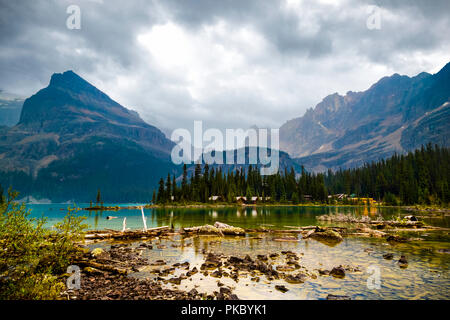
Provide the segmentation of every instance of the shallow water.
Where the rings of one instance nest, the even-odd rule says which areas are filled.
[[[234,289],[234,293],[241,299],[325,299],[328,294],[347,295],[354,299],[450,299],[450,282],[448,270],[450,263],[450,257],[448,253],[450,249],[449,232],[445,231],[406,232],[405,236],[423,239],[393,245],[383,239],[348,237],[341,243],[331,246],[312,239],[303,240],[298,235],[298,242],[280,242],[272,240],[282,235],[271,233],[258,234],[263,239],[256,239],[249,235],[245,237],[233,237],[199,236],[184,238],[177,236],[152,240],[153,249],[144,249],[142,256],[150,262],[162,259],[166,261],[168,265],[161,267],[148,266],[130,275],[139,278],[154,278],[153,269],[167,267],[175,263],[189,261],[191,270],[195,265],[199,271],[207,252],[244,257],[247,253],[254,258],[258,254],[267,254],[290,250],[300,255],[299,264],[307,271],[318,276],[309,279],[303,284],[290,284],[282,280],[269,281],[262,275],[259,282],[252,281],[250,275],[241,277],[238,283],[229,278],[218,279],[198,273],[189,279],[182,280],[180,285],[169,284],[165,286],[187,290],[195,287],[200,292],[212,293],[219,290],[218,281]],[[267,207],[261,208],[177,209],[157,209],[145,210],[148,228],[173,224],[175,228],[208,224],[218,221],[241,227],[250,228],[265,226],[272,229],[285,229],[290,227],[323,224],[316,220],[318,215],[334,213],[351,213],[357,215],[369,215],[374,218],[379,214],[386,219],[412,214],[400,209],[390,208],[336,207]],[[78,211],[78,215],[85,215],[91,229],[122,229],[122,217],[127,217],[127,227],[132,228],[142,228],[141,210],[121,210],[116,212],[100,212]],[[65,214],[66,205],[29,205],[34,216],[47,215],[49,226],[60,220]],[[344,279],[318,275],[318,269],[330,269],[341,264],[359,268],[360,272],[347,272]],[[380,272],[380,289],[369,289],[368,282],[373,284],[369,267]],[[449,217],[439,216],[425,221],[431,225],[449,227]],[[401,269],[397,262],[401,255],[405,255],[409,263],[407,269]],[[290,291],[282,293],[273,288],[278,284],[286,286]],[[107,242],[90,243],[90,248],[110,246]],[[282,255],[271,262],[276,266],[284,264],[284,259]],[[381,256],[386,253],[394,253],[393,260],[386,260]],[[117,216],[117,219],[107,220],[108,215]],[[179,270],[169,278],[186,271]],[[131,246],[137,246],[140,242],[133,242]]]
[[[276,235],[263,234],[261,239],[235,237],[197,236],[184,239],[178,238],[152,240],[153,249],[145,249],[142,256],[150,261],[164,259],[168,265],[144,267],[130,276],[153,279],[157,276],[150,271],[168,267],[175,263],[190,262],[190,270],[195,266],[199,271],[207,252],[244,257],[248,253],[253,259],[259,254],[279,253],[284,250],[291,250],[300,256],[299,264],[307,271],[317,275],[317,279],[309,278],[304,284],[290,284],[282,280],[268,281],[263,274],[258,282],[251,281],[250,274],[240,277],[239,282],[223,277],[219,279],[204,275],[200,272],[188,279],[182,280],[180,285],[167,284],[167,288],[176,288],[187,290],[195,288],[200,292],[212,293],[219,290],[218,281],[234,289],[234,293],[241,299],[325,299],[328,294],[347,295],[354,299],[450,299],[450,282],[448,270],[450,259],[449,253],[440,253],[442,249],[450,249],[449,243],[431,242],[414,242],[392,245],[383,240],[363,238],[345,238],[343,242],[334,246],[330,246],[312,239],[295,242],[278,242],[272,240]],[[319,276],[318,269],[330,269],[340,265],[349,265],[359,269],[359,272],[346,272],[345,279],[338,279],[331,276]],[[367,284],[372,273],[367,267],[377,268],[380,272],[380,289],[369,289]],[[401,269],[397,262],[401,255],[405,255],[409,263],[407,269]],[[279,258],[270,261],[274,266],[286,264],[282,254]],[[282,293],[274,289],[275,285],[285,285],[290,291]],[[98,247],[108,248],[108,243],[103,242],[90,245],[91,248]],[[394,253],[394,259],[386,260],[381,256],[385,253]],[[167,279],[177,276],[187,271],[177,269],[175,274],[169,275]],[[131,245],[137,246],[138,242]]]

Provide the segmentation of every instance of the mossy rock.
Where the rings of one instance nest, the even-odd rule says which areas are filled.
[[[328,229],[323,231],[317,232],[315,232],[309,236],[317,240],[324,240],[328,241],[339,242],[343,241],[343,239],[341,235],[337,232],[331,229]]]

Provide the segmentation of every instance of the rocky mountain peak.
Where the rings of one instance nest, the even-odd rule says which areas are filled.
[[[310,109],[301,117],[288,121],[280,129],[280,148],[294,157],[299,157],[298,161],[311,169],[316,167],[320,169],[358,166],[366,162],[390,156],[394,152],[406,152],[429,142],[448,146],[448,120],[450,95],[450,63],[433,75],[423,72],[414,77],[396,74],[382,78],[367,90],[362,92],[349,92],[344,96],[334,93],[324,98],[314,109]]]

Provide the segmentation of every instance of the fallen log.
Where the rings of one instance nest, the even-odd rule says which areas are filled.
[[[126,275],[129,271],[126,269],[115,267],[108,265],[103,264],[93,261],[82,259],[79,260],[76,260],[72,263],[74,264],[84,268],[85,267],[89,267],[104,271],[110,272],[113,273]]]
[[[357,230],[367,234],[372,237],[381,238],[386,236],[388,235],[384,232],[378,230],[374,230],[370,228],[364,227],[366,228],[358,228]]]
[[[284,242],[297,242],[301,241],[297,238],[293,237],[285,237],[281,238],[274,238],[273,241]]]
[[[171,231],[170,226],[163,226],[161,227],[150,228],[146,231],[138,230],[127,230],[124,232],[119,231],[110,229],[106,229],[102,231],[91,231],[85,234],[85,239],[91,240],[100,239],[113,239],[117,240],[122,239],[138,239],[143,237],[156,236],[161,235],[161,233]]]
[[[245,230],[241,228],[228,225],[220,222],[217,222],[213,225],[215,226],[209,225],[200,226],[184,228],[182,229],[183,231],[188,233],[207,234],[216,234],[221,236],[228,235],[245,235]]]

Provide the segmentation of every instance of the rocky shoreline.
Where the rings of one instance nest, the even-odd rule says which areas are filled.
[[[244,278],[248,278],[254,282],[259,282],[263,276],[269,281],[278,280],[284,280],[286,284],[301,284],[311,279],[315,279],[320,276],[330,276],[338,278],[344,278],[346,273],[362,271],[357,267],[338,265],[330,270],[319,269],[315,270],[309,270],[300,263],[302,254],[298,254],[291,251],[274,252],[266,255],[257,255],[255,259],[247,255],[243,257],[204,252],[205,258],[200,268],[190,266],[188,262],[168,265],[164,259],[153,261],[150,265],[157,267],[150,272],[158,276],[153,280],[147,279],[137,279],[126,274],[138,271],[149,264],[140,254],[145,249],[151,249],[152,245],[144,243],[132,248],[131,244],[112,244],[110,250],[106,251],[98,248],[91,251],[86,251],[75,263],[81,267],[81,289],[65,291],[61,297],[71,300],[169,300],[239,300],[238,296],[232,292],[234,288],[223,284],[220,279],[230,278],[236,283]],[[205,277],[209,276],[217,279],[217,289],[210,294],[200,292],[195,288],[188,291],[179,289],[167,289],[164,284],[180,285],[181,281],[189,279],[198,273]],[[274,290],[284,293],[290,290],[284,285],[275,285]]]
[[[240,298],[234,292],[235,286],[223,283],[222,279],[229,279],[237,283],[244,278],[256,283],[263,281],[270,283],[275,280],[274,290],[283,293],[289,292],[288,284],[301,284],[319,277],[328,276],[343,280],[347,273],[361,272],[360,266],[344,265],[337,265],[329,269],[308,269],[302,262],[302,253],[285,250],[252,256],[227,255],[209,250],[203,249],[202,254],[205,260],[199,265],[192,267],[188,261],[172,263],[163,258],[151,260],[144,258],[143,252],[165,248],[159,244],[161,239],[170,239],[175,236],[183,239],[200,237],[204,235],[224,236],[252,239],[261,239],[268,235],[275,242],[297,242],[301,239],[312,239],[333,246],[349,236],[383,238],[390,243],[399,243],[411,240],[389,231],[391,223],[382,224],[360,223],[355,226],[341,227],[326,227],[314,226],[298,227],[287,230],[273,230],[262,228],[245,230],[217,222],[212,226],[203,226],[180,229],[176,231],[166,227],[161,227],[142,231],[138,230],[122,232],[112,230],[92,231],[85,236],[88,243],[108,243],[109,249],[96,248],[91,250],[83,243],[81,253],[72,263],[81,267],[81,289],[63,292],[62,299],[92,299],[96,300],[121,299],[132,300],[136,299],[219,300],[235,300]],[[185,290],[178,287],[185,279],[191,283],[208,277],[217,279],[217,288],[211,292],[202,292],[198,286]],[[397,259],[399,268],[408,268],[407,257],[396,257],[387,251],[382,257],[387,260]],[[146,269],[152,278],[141,279],[131,276]],[[397,225],[421,231],[423,224],[411,223]],[[330,294],[330,299],[346,299],[350,297]]]

